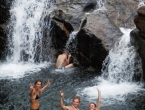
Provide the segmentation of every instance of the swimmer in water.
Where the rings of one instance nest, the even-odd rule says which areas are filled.
[[[50,80],[47,81],[46,85],[42,88],[41,89],[42,83],[42,81],[38,80],[36,81],[35,81],[34,85],[30,84],[30,94],[29,92],[30,100],[30,110],[39,110],[40,105],[38,100],[40,97],[40,93],[42,93],[50,84]]]
[[[73,98],[73,101],[71,106],[65,106],[63,103],[63,102],[62,98],[64,94],[61,90],[60,92],[60,106],[62,110],[79,110],[79,107],[78,109],[80,102],[80,97],[76,96]]]
[[[58,56],[56,63],[56,68],[58,69],[71,68],[74,66],[72,65],[74,64],[70,63],[70,60],[71,54],[67,53],[68,52],[64,52]]]
[[[101,93],[99,89],[97,87],[98,93],[98,101],[97,106],[95,103],[91,102],[89,105],[89,110],[100,110],[101,100]]]

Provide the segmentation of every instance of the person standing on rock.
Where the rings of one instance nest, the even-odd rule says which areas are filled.
[[[58,56],[56,63],[56,68],[61,69],[68,68],[72,68],[73,66],[72,62],[70,65],[70,60],[71,54],[67,53],[68,52],[64,52]]]
[[[30,84],[30,94],[29,92],[30,100],[30,110],[39,110],[40,105],[38,100],[40,97],[40,93],[42,93],[50,84],[50,80],[47,81],[46,85],[42,88],[41,89],[42,83],[42,81],[38,80],[36,80],[34,84],[35,85]]]
[[[89,105],[89,110],[100,110],[101,100],[101,93],[99,89],[97,87],[98,93],[98,101],[97,106],[95,103],[91,102]]]
[[[78,108],[80,104],[80,97],[76,96],[73,98],[73,101],[71,106],[65,106],[63,103],[63,99],[62,99],[64,94],[61,90],[60,92],[60,106],[62,110],[79,110],[79,108]]]

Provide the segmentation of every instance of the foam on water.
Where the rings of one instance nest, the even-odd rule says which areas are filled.
[[[139,0],[138,8],[142,7],[140,6],[145,6],[145,0]]]
[[[102,107],[103,105],[107,106],[106,105],[114,104],[118,102],[120,103],[120,101],[123,102],[125,101],[125,96],[129,94],[133,94],[141,90],[143,85],[141,83],[139,84],[132,81],[133,76],[135,72],[135,69],[140,70],[135,74],[138,74],[142,72],[141,65],[141,60],[139,59],[135,60],[136,57],[135,48],[129,45],[130,41],[129,33],[132,30],[128,29],[121,28],[121,30],[124,34],[121,39],[118,45],[117,45],[111,50],[110,51],[106,61],[109,64],[105,65],[105,70],[102,70],[102,76],[98,78],[97,76],[96,78],[94,79],[98,81],[93,81],[93,84],[98,86],[97,87],[101,90],[102,103]],[[80,91],[79,89],[78,94],[78,95],[83,96],[85,96],[87,100],[91,102],[97,99],[97,93],[96,86],[92,86],[94,87],[88,87]],[[137,61],[136,65],[133,64]]]
[[[45,63],[37,64],[25,63],[27,64],[23,63],[2,63],[4,64],[0,64],[0,79],[7,79],[20,78],[25,76],[26,75],[27,75],[37,72],[41,70],[41,68],[45,68],[49,66],[51,64],[49,63]]]

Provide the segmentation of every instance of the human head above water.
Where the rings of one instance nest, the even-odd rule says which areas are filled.
[[[79,102],[80,104],[80,97],[79,96],[75,96],[73,99],[73,102],[76,98]]]
[[[79,108],[78,107],[80,103],[80,97],[76,96],[73,98],[73,100],[72,104],[75,108]]]
[[[96,108],[96,104],[92,102],[89,104],[89,110],[94,110]]]
[[[42,81],[40,80],[36,80],[34,84],[36,85],[38,82],[41,82],[41,86],[42,85]]]

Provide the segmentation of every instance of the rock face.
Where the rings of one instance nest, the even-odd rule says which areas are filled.
[[[5,30],[4,29],[0,27],[0,60],[4,60],[5,54],[6,42],[7,42]]]
[[[138,49],[139,50],[137,50],[139,54],[142,59],[142,63],[143,71],[144,75],[143,73],[143,77],[145,80],[145,33],[144,35],[145,31],[145,24],[144,26],[145,20],[145,12],[144,14],[145,10],[144,12],[145,6],[144,6],[140,8],[139,8],[137,12],[138,12],[138,13],[137,17],[136,15],[134,21],[136,25],[137,28],[133,30],[130,34],[131,38],[131,41],[132,45],[136,46]]]
[[[84,28],[82,29],[78,32],[76,37],[77,43],[77,52],[78,50],[77,58],[80,64],[85,67],[92,67],[99,72],[101,71],[102,67],[102,63],[105,59],[108,54],[108,52],[104,47],[102,43],[101,39],[97,38],[90,30]]]
[[[107,10],[107,13],[110,19],[119,27],[132,28],[134,27],[134,23],[133,21],[134,17],[136,14],[137,9],[139,2],[139,0],[106,0],[105,6]]]
[[[140,8],[139,8],[137,12],[139,14],[135,16],[134,21],[136,25],[136,26],[139,30],[141,33],[145,34],[145,6],[144,6]]]
[[[5,29],[6,26],[5,26],[9,18],[10,17],[9,12],[11,1],[12,0],[0,0],[0,60],[4,60],[5,56],[5,50],[7,41]]]
[[[94,12],[90,14],[85,15],[87,16],[87,23],[85,27],[89,29],[91,31],[100,39],[101,39],[103,44],[107,50],[110,50],[113,46],[116,41],[117,43],[119,39],[122,35],[122,33],[118,27],[109,19],[105,10],[99,10]]]

